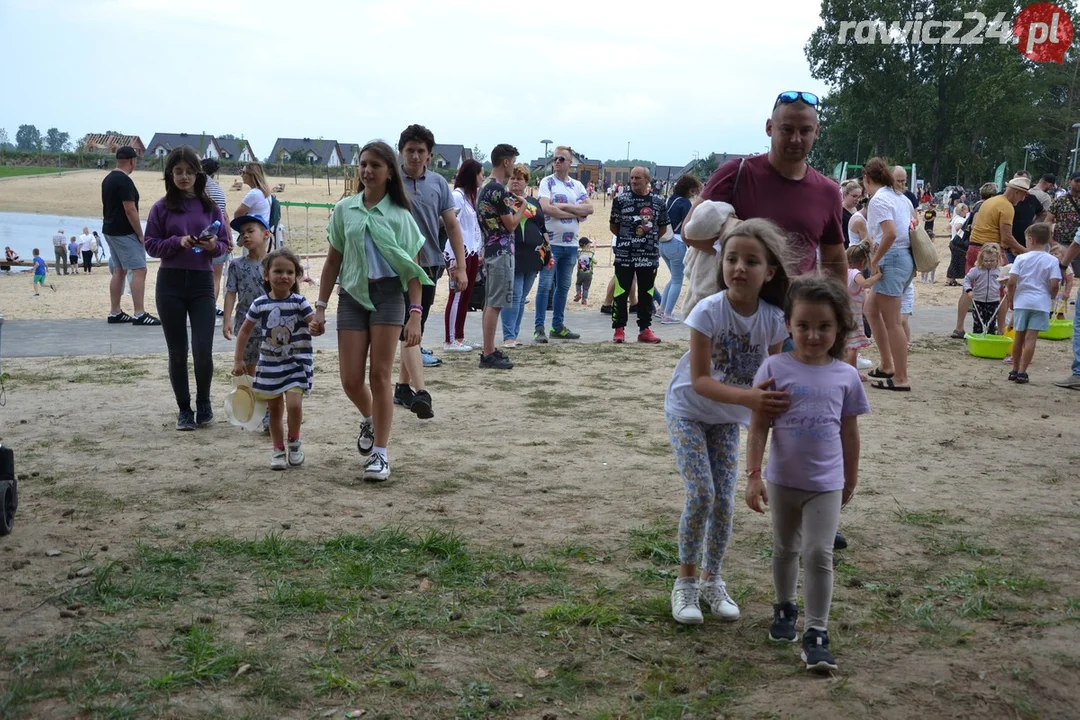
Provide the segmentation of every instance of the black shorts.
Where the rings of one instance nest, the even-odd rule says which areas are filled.
[[[423,334],[430,309],[434,302],[436,293],[437,284],[446,267],[426,267],[422,268],[432,281],[432,285],[421,285],[421,304],[422,308],[421,319],[421,335]],[[404,293],[406,310],[408,310],[409,302],[408,292]],[[400,340],[405,341],[404,326],[400,335]],[[410,314],[406,312],[405,319],[407,323]]]

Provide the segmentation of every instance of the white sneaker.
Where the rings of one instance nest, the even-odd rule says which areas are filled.
[[[680,324],[681,320],[673,314],[664,314],[661,319],[661,324],[666,325],[676,324]]]
[[[677,580],[671,594],[671,610],[673,619],[682,624],[702,624],[703,616],[699,606],[699,594],[697,582],[693,580]]]
[[[718,578],[714,578],[700,584],[700,594],[710,607],[711,611],[725,621],[734,621],[740,617],[740,610],[736,603],[732,600],[727,591],[725,582]]]
[[[303,450],[301,440],[296,440],[298,441],[288,443],[288,448],[287,459],[290,466],[296,467],[300,466],[304,463],[305,457]]]
[[[857,368],[861,370],[869,369],[873,367],[873,362],[860,354],[857,358]]]
[[[273,449],[271,456],[270,466],[272,470],[285,470],[288,466],[287,456],[285,450]]]
[[[374,430],[372,421],[362,421],[357,439],[357,449],[361,456],[366,457],[370,455],[374,446]]]
[[[362,480],[373,482],[381,482],[387,480],[390,474],[390,470],[388,462],[380,453],[372,453],[366,462]]]
[[[445,352],[464,353],[471,352],[474,348],[460,340],[455,341],[444,345]]]

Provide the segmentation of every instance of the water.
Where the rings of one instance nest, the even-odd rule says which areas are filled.
[[[0,212],[0,247],[9,246],[19,255],[21,260],[31,260],[33,248],[37,247],[50,266],[54,259],[52,238],[58,229],[62,229],[69,240],[72,236],[79,237],[84,227],[101,234],[101,217],[93,218],[10,212]],[[108,246],[105,244],[105,253],[108,254]]]

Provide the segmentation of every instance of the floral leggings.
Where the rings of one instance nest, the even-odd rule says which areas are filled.
[[[679,529],[679,551],[681,563],[699,565],[710,575],[718,575],[732,530],[734,510],[734,495],[737,481],[739,448],[739,426],[735,424],[707,424],[666,413],[666,422],[677,466],[685,485],[686,499]],[[702,558],[703,543],[706,550]]]

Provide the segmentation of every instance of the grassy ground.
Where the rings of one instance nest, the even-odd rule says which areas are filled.
[[[864,432],[863,487],[843,518],[853,548],[837,556],[831,636],[842,671],[832,678],[807,677],[797,661],[797,648],[765,641],[771,596],[769,524],[740,505],[725,577],[744,614],[740,622],[680,628],[668,616],[681,492],[657,417],[664,381],[680,349],[567,346],[518,352],[514,374],[476,374],[474,360],[449,359],[432,382],[446,424],[413,424],[398,414],[395,477],[384,487],[356,484],[350,420],[338,421],[344,403],[331,372],[336,358],[318,356],[319,393],[306,403],[309,462],[302,471],[266,472],[259,435],[176,434],[139,400],[166,392],[161,358],[74,359],[7,363],[9,403],[5,441],[20,446],[23,503],[14,534],[0,543],[9,584],[0,602],[9,629],[0,633],[0,718],[340,718],[363,709],[365,718],[621,718],[804,717],[810,705],[829,717],[1076,717],[1080,673],[1080,590],[1069,554],[1075,547],[1080,500],[1070,482],[1077,428],[1074,395],[1048,393],[1035,410],[1066,437],[1019,478],[1004,470],[1007,445],[1045,436],[1047,424],[1018,418],[999,443],[966,442],[972,436],[917,426],[913,399],[873,396],[875,413]],[[982,433],[979,401],[990,381],[947,370],[959,345],[930,346],[913,354],[913,372],[928,396],[954,395],[934,412],[941,423]],[[587,471],[570,474],[551,464],[552,445],[568,439],[513,427],[512,441],[479,445],[434,472],[432,465],[466,437],[492,436],[480,420],[489,406],[564,427]],[[566,377],[597,392],[595,413],[582,412],[580,393],[553,383]],[[898,427],[921,437],[919,457],[896,446]],[[640,386],[612,377],[614,362],[639,369]],[[945,450],[960,473],[946,484],[935,471]],[[111,427],[99,396],[124,407],[123,424]],[[19,418],[43,418],[72,432],[35,431]],[[106,376],[135,387],[134,399],[94,379]],[[257,469],[239,443],[255,437]],[[199,449],[208,442],[233,448],[215,456]],[[990,402],[1017,388],[995,383]],[[42,411],[22,404],[28,394],[40,396]],[[495,523],[500,506],[510,506],[507,525]],[[608,413],[598,434],[589,432],[599,413]],[[125,441],[144,449],[137,455],[122,451]],[[449,421],[451,403],[467,408]],[[177,450],[179,466],[162,458]]]
[[[0,178],[33,175],[53,174],[57,173],[57,168],[41,167],[5,166],[0,164]]]

